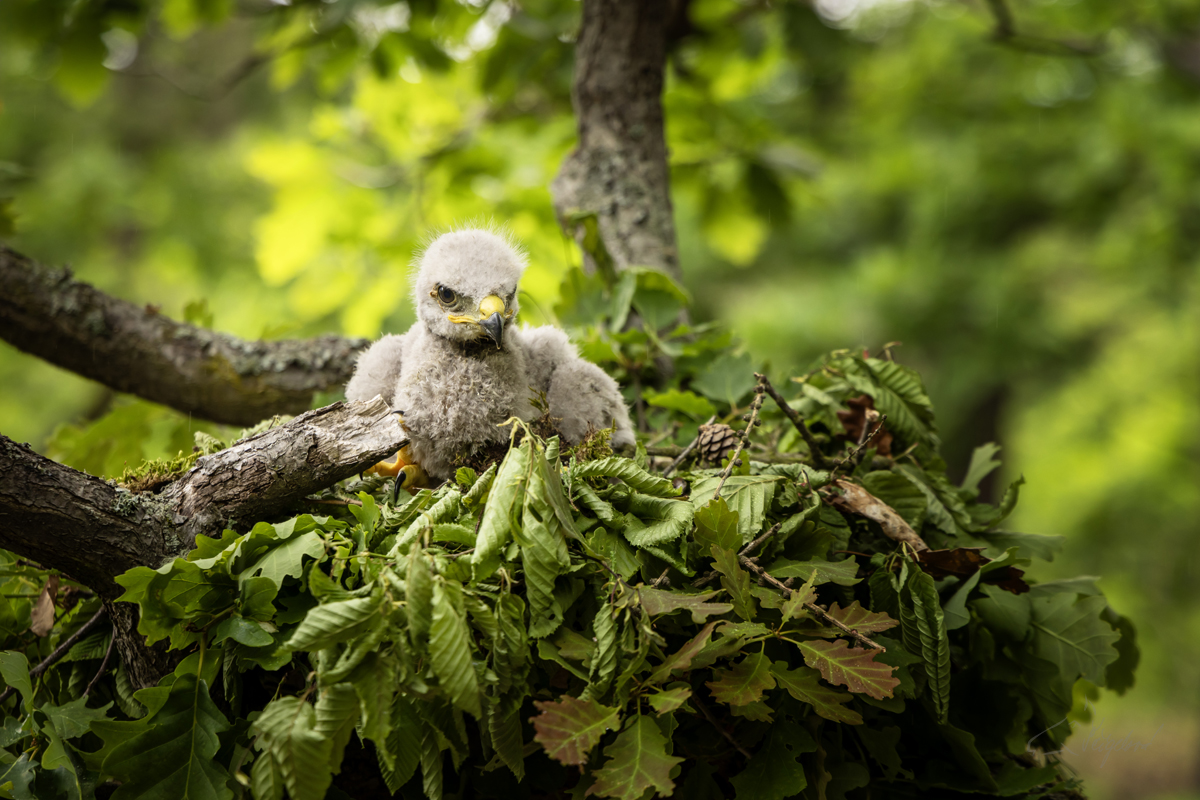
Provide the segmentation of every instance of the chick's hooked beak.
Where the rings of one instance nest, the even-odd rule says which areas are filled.
[[[505,303],[498,295],[489,295],[480,302],[478,323],[487,335],[496,345],[499,350],[502,345],[503,338]]]

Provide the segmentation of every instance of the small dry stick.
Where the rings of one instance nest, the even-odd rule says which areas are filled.
[[[854,629],[850,628],[832,617],[823,609],[814,603],[807,601],[803,604],[806,609],[824,621],[838,628],[861,644],[886,652],[886,648]],[[784,593],[785,597],[790,596],[794,590],[789,588],[772,576],[749,558],[742,556],[738,559],[742,565],[753,572],[771,586]]]
[[[321,504],[343,506],[353,505],[358,506],[363,506],[362,501],[353,499],[325,499],[311,498],[304,498],[308,502],[317,504]]]
[[[761,380],[755,388],[755,396],[751,403],[749,414],[745,417],[747,421],[747,426],[740,437],[737,445],[730,457],[727,465],[720,475],[720,480],[713,495],[714,500],[718,498],[721,490],[732,473],[734,467],[740,463],[739,458],[749,439],[750,433],[758,422],[757,417],[763,403],[765,390]]]
[[[815,466],[822,469],[828,469],[830,462],[822,452],[816,439],[805,423],[803,419],[788,403],[775,388],[764,374],[755,373],[760,383],[796,428],[808,446]]]
[[[854,463],[864,450],[869,443],[883,430],[887,415],[881,415],[878,418],[875,428],[851,451],[846,456],[835,463],[830,472],[831,479],[849,463]],[[868,420],[867,424],[868,428],[870,424]]]
[[[67,654],[70,649],[99,623],[107,613],[107,609],[102,606],[93,616],[76,631],[64,640],[41,662],[32,668],[29,672],[29,677],[31,681],[35,679],[51,666]],[[15,690],[11,686],[0,695],[0,705],[9,698]]]
[[[667,477],[678,467],[697,445],[701,436],[697,434],[690,444],[686,446],[678,456],[663,472],[663,477]],[[704,425],[712,424],[716,417],[713,414]]]
[[[115,635],[110,638],[110,642],[99,669],[84,691],[83,695],[87,696],[96,685],[105,672],[115,646]]]
[[[777,523],[760,536],[745,546],[739,553],[739,557],[746,556],[753,552],[762,544],[779,531],[782,527],[782,523]]]

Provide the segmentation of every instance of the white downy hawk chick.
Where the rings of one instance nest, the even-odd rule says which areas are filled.
[[[513,324],[518,312],[518,286],[527,258],[508,238],[488,229],[464,229],[444,234],[432,242],[419,257],[412,289],[418,319],[405,334],[384,336],[361,355],[346,389],[347,400],[366,400],[378,395],[401,415],[411,441],[393,465],[381,464],[377,471],[399,475],[397,486],[423,483],[422,471],[435,480],[451,477],[455,459],[484,444],[507,441],[510,431],[498,425],[513,416],[529,421],[540,416],[530,401],[544,394],[551,418],[567,444],[579,443],[591,430],[615,427],[611,445],[621,447],[635,442],[628,413],[615,381],[595,365],[581,358],[562,330],[551,326],[518,328]]]

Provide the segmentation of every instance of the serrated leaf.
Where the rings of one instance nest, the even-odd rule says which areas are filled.
[[[774,688],[776,683],[771,671],[771,663],[761,652],[747,656],[728,670],[719,669],[714,671],[715,680],[706,683],[716,701],[732,705],[745,705],[760,700],[764,691]]]
[[[638,715],[633,721],[603,752],[607,757],[605,765],[594,772],[596,779],[589,792],[604,797],[613,797],[622,800],[638,800],[650,789],[664,796],[673,794],[674,784],[670,776],[671,769],[684,759],[668,755],[666,751],[667,741],[654,721],[646,716]]]
[[[646,682],[650,684],[657,684],[669,678],[672,671],[688,669],[694,659],[707,645],[718,622],[714,621],[708,623],[690,640],[677,651],[665,659],[663,663],[657,667]]]
[[[166,692],[158,692],[159,696],[165,695],[163,704],[150,717],[134,722],[107,722],[100,730],[106,739],[120,739],[104,757],[103,771],[123,782],[113,797],[117,800],[225,800],[233,795],[227,785],[230,775],[214,758],[219,748],[218,736],[229,728],[229,724],[210,698],[207,683],[189,674],[178,678]],[[137,698],[148,705],[149,698],[140,691]]]
[[[321,688],[315,707],[316,722],[313,729],[329,743],[329,762],[331,771],[337,775],[340,771],[343,753],[357,722],[360,710],[358,697],[351,683],[339,683]]]
[[[730,779],[739,800],[780,800],[797,796],[808,786],[803,765],[799,762],[800,754],[817,751],[817,743],[807,731],[799,725],[789,720],[773,725],[765,743],[754,754],[742,772]]]
[[[813,580],[814,586],[832,582],[844,586],[853,586],[862,580],[856,576],[858,571],[858,562],[853,558],[848,558],[842,561],[833,561],[815,560],[798,562],[785,559],[777,559],[766,569],[770,574],[778,579],[791,578],[801,578],[808,581],[816,571],[816,576]]]
[[[719,592],[713,591],[700,594],[690,594],[678,591],[666,591],[640,585],[636,587],[642,608],[652,617],[672,613],[679,610],[688,610],[695,625],[703,623],[709,616],[726,613],[734,608],[731,604],[707,602]]]
[[[494,573],[500,562],[500,554],[512,537],[514,528],[519,526],[524,500],[524,491],[528,484],[531,448],[531,441],[527,438],[520,446],[511,448],[501,464],[492,483],[482,515],[471,560],[476,580],[481,580]]]
[[[408,606],[408,628],[410,641],[414,649],[421,651],[425,650],[432,621],[433,593],[433,579],[428,557],[421,547],[412,547],[409,557],[406,586],[406,599]]]
[[[27,658],[23,653],[16,651],[5,651],[0,653],[0,674],[3,678],[6,685],[19,693],[23,699],[26,710],[31,710],[33,699],[33,690],[31,681],[29,677],[29,667]]]
[[[802,666],[790,670],[784,662],[776,661],[771,663],[771,670],[780,687],[784,689],[798,701],[811,705],[818,715],[834,722],[855,725],[862,724],[863,720],[861,714],[846,705],[852,698],[852,694],[820,684],[818,670]]]
[[[469,627],[452,595],[452,591],[461,591],[457,586],[439,579],[433,586],[433,605],[429,647],[430,661],[440,686],[448,698],[455,706],[481,720],[482,716],[479,687],[472,662]]]
[[[625,528],[625,535],[628,541],[635,546],[644,547],[660,545],[677,540],[691,530],[695,511],[694,506],[689,502],[651,497],[634,492],[629,499],[629,511],[644,523],[644,527],[637,529]]]
[[[876,699],[891,697],[893,690],[899,683],[899,679],[892,676],[892,667],[875,661],[877,650],[852,649],[846,641],[840,639],[832,641],[800,641],[798,646],[807,665],[818,670],[826,681],[833,684],[846,686],[851,691],[865,694]]]
[[[964,491],[977,493],[980,482],[995,470],[1001,466],[1001,462],[994,458],[1000,451],[1002,447],[992,442],[974,448],[967,471],[961,486]]]
[[[761,531],[766,513],[783,478],[775,475],[732,475],[720,490],[720,497],[724,499],[729,509],[738,514],[740,543],[748,543]],[[709,476],[696,481],[692,484],[691,501],[699,509],[708,504],[720,482],[719,476]]]
[[[320,605],[310,610],[287,642],[287,647],[293,650],[315,651],[352,638],[363,631],[372,618],[381,612],[381,602],[379,596],[368,596]]]
[[[738,550],[742,545],[742,536],[739,529],[737,511],[729,511],[729,506],[722,497],[706,502],[696,513],[696,525],[695,540],[705,552],[712,545],[730,550]]]
[[[677,710],[693,695],[690,687],[683,685],[661,691],[657,693],[646,695],[647,700],[658,716]]]
[[[675,488],[670,480],[655,476],[641,468],[631,459],[615,456],[574,464],[570,470],[571,482],[592,478],[617,478],[638,492],[656,498],[672,498],[680,495],[680,490]]]
[[[377,653],[368,653],[361,663],[361,668],[354,671],[352,683],[358,697],[362,716],[361,733],[364,738],[373,741],[380,758],[391,769],[395,769],[394,757],[386,744],[392,726],[391,711],[397,688],[394,669],[392,660]]]
[[[602,697],[607,691],[616,672],[618,661],[618,648],[613,608],[608,603],[602,603],[593,620],[593,634],[596,642],[594,655],[592,659],[588,678],[589,682],[589,692],[595,697]]]
[[[902,600],[909,599],[911,603],[919,640],[919,648],[928,682],[928,695],[932,702],[939,722],[945,723],[948,719],[950,691],[950,665],[948,637],[944,615],[933,578],[920,569],[913,569],[910,574]],[[910,644],[906,631],[906,647]]]
[[[389,791],[394,795],[414,775],[420,763],[421,741],[424,727],[410,701],[403,694],[397,693],[393,700],[390,712],[391,727],[386,740],[386,748],[391,758],[380,757],[381,771]]]
[[[498,705],[492,705],[488,712],[488,732],[494,749],[504,763],[512,772],[518,781],[523,780],[525,774],[524,759],[524,747],[519,712],[515,711],[503,716]]]
[[[531,719],[536,732],[533,740],[540,743],[549,756],[566,765],[582,766],[587,762],[590,751],[595,747],[606,732],[615,728],[618,723],[618,712],[593,700],[582,700],[569,696],[565,696],[558,701],[552,702],[535,701],[534,705],[541,712]]]
[[[273,759],[291,800],[322,800],[332,781],[330,761],[330,742],[316,730],[316,713],[314,707],[299,697],[281,697],[269,703],[252,726],[257,735],[256,746],[265,751],[262,757]]]
[[[835,602],[830,605],[827,613],[829,617],[861,633],[874,633],[884,631],[899,625],[899,621],[884,613],[872,611],[861,606],[856,599],[851,605],[843,609]]]
[[[1061,677],[1069,687],[1079,675],[1097,685],[1103,685],[1106,667],[1118,658],[1114,645],[1121,636],[1100,618],[1108,604],[1102,596],[1090,596],[1077,599],[1077,595],[1064,592],[1043,598],[1035,598],[1031,601],[1033,638],[1032,647],[1037,656],[1057,665]]]
[[[745,620],[750,621],[754,619],[756,612],[755,602],[751,590],[749,573],[742,569],[735,551],[712,545],[711,550],[714,568],[720,573],[722,586],[729,594],[734,611]]]

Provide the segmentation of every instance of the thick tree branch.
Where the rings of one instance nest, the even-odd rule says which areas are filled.
[[[200,459],[189,472],[158,494],[134,493],[44,458],[25,446],[0,437],[0,547],[65,573],[110,599],[121,591],[112,578],[137,565],[157,567],[167,559],[189,550],[197,535],[219,532],[225,525],[268,517],[283,512],[309,494],[357,473],[395,452],[407,438],[397,418],[380,398],[364,402],[342,402],[304,414],[289,423],[240,442],[228,449]]]
[[[308,409],[315,393],[342,385],[352,374],[356,355],[368,342],[331,335],[307,340],[249,341],[172,320],[153,311],[107,295],[91,286],[73,279],[69,270],[48,269],[0,245],[0,338],[31,354],[120,391],[130,393],[209,420],[247,426],[276,414],[296,414]]]
[[[661,98],[668,37],[678,28],[678,17],[687,4],[662,0],[584,0],[578,40],[572,97],[578,123],[579,144],[565,160],[551,188],[557,212],[566,230],[582,242],[585,229],[575,221],[582,215],[595,214],[601,239],[617,270],[630,266],[649,266],[680,278],[669,184]]]

